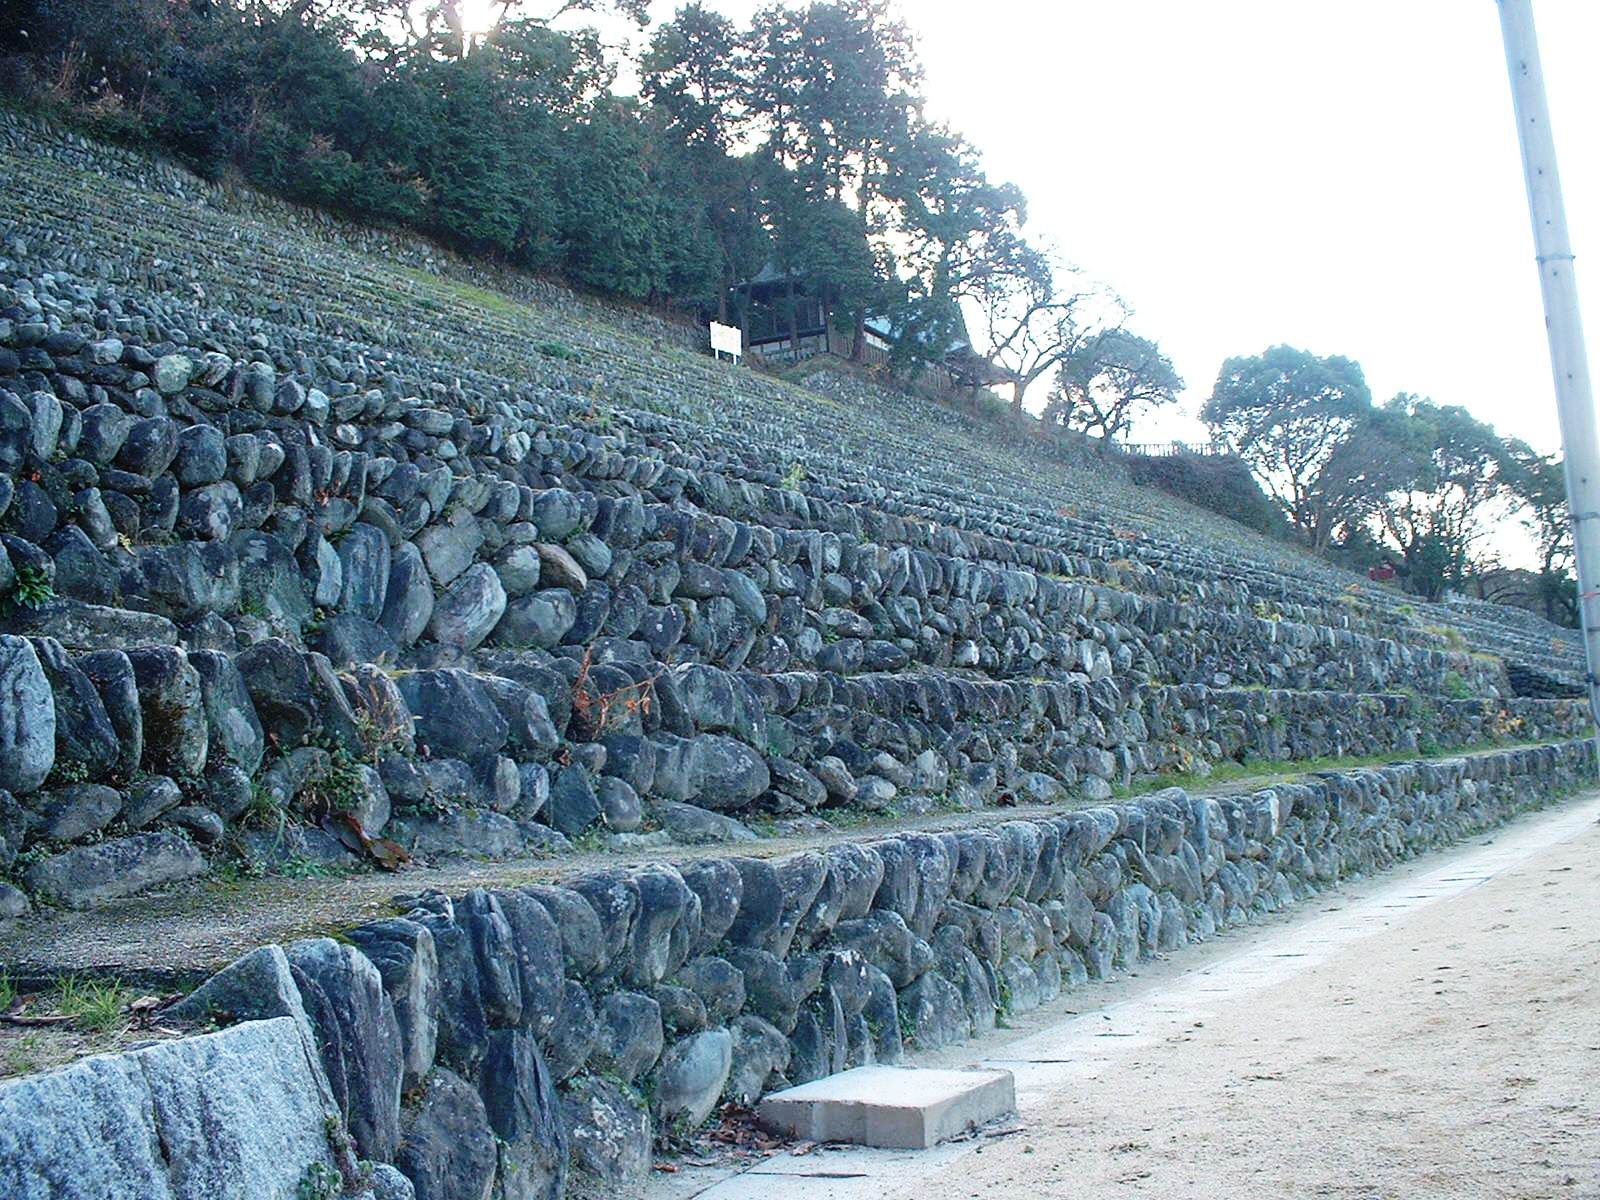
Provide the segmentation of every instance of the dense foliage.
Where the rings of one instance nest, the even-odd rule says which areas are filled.
[[[989,182],[964,138],[922,117],[921,74],[911,36],[883,0],[839,0],[762,8],[745,29],[694,2],[648,33],[637,59],[638,99],[613,94],[620,53],[583,24],[584,14],[613,9],[646,27],[644,0],[547,0],[508,0],[484,7],[490,28],[468,29],[459,0],[19,0],[0,10],[4,89],[18,99],[70,112],[105,134],[162,145],[211,177],[231,169],[290,198],[369,218],[409,224],[463,247],[625,297],[698,306],[727,318],[729,288],[767,265],[797,276],[858,331],[869,313],[890,317],[913,368],[963,337],[960,305],[1027,297],[1007,345],[1018,345],[1073,306],[1056,292],[1057,269],[1021,236],[1025,202],[1015,187]],[[1021,387],[1043,372],[1025,363]]]
[[[1490,535],[1495,522],[1518,513],[1535,537],[1539,563],[1534,591],[1547,618],[1566,621],[1572,618],[1571,545],[1561,464],[1494,430],[1463,408],[1404,393],[1375,406],[1359,364],[1342,357],[1325,357],[1283,345],[1226,361],[1202,413],[1216,436],[1240,456],[1305,544],[1361,566],[1391,557],[1409,587],[1432,600],[1448,589],[1485,591],[1483,582],[1502,574]]]

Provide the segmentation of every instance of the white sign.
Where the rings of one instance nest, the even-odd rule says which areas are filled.
[[[728,353],[737,361],[742,353],[742,339],[739,327],[725,325],[712,321],[709,326],[711,344],[715,354]]]

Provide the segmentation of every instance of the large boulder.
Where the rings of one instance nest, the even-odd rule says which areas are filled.
[[[720,1099],[732,1067],[732,1036],[726,1029],[713,1029],[694,1034],[673,1044],[662,1058],[655,1075],[652,1092],[656,1119],[668,1129],[696,1129],[705,1122]]]
[[[323,1063],[336,1094],[342,1102],[351,1135],[362,1156],[380,1161],[391,1160],[399,1140],[399,1119],[403,1056],[400,1032],[392,1002],[384,990],[379,970],[356,948],[325,938],[302,941],[287,948],[287,956],[320,1045]]]
[[[9,635],[0,635],[0,789],[26,794],[40,787],[54,764],[56,749],[56,714],[49,681],[33,647],[26,639]]]
[[[615,990],[602,999],[598,1013],[600,1037],[594,1060],[605,1070],[625,1082],[631,1083],[654,1066],[662,1051],[664,1038],[660,1007],[654,999],[638,993]]]
[[[33,831],[36,836],[63,842],[75,840],[100,831],[117,816],[122,807],[122,797],[115,789],[97,784],[82,783],[68,785],[38,794],[32,803],[38,818]]]
[[[506,610],[507,596],[493,568],[487,564],[479,563],[469,568],[437,598],[428,628],[429,635],[442,644],[470,650],[478,646],[498,624]]]
[[[724,1096],[734,1103],[746,1106],[753,1105],[767,1089],[768,1080],[788,1067],[791,1053],[790,1043],[784,1034],[763,1019],[749,1014],[737,1018],[732,1027],[731,1070],[724,1089]]]
[[[421,553],[414,543],[403,542],[391,552],[390,574],[379,622],[389,635],[401,646],[409,646],[423,634],[431,619],[435,603],[433,586]]]
[[[472,760],[497,753],[506,743],[511,731],[494,702],[493,696],[477,677],[456,668],[408,672],[398,677],[397,684],[409,710],[413,716],[416,739],[427,746],[435,757],[446,756]]]
[[[580,765],[573,764],[557,769],[553,776],[546,811],[552,826],[560,832],[569,836],[577,835],[594,826],[602,818],[602,811],[588,771]]]
[[[205,859],[189,841],[169,830],[112,839],[68,849],[30,864],[24,873],[24,881],[36,896],[64,907],[78,909],[90,908],[132,895],[148,887],[193,877],[205,871]]]
[[[376,526],[361,521],[354,526],[337,542],[342,571],[340,606],[343,611],[370,621],[377,621],[384,611],[391,574],[391,556],[389,540]]]
[[[428,1077],[419,1103],[405,1114],[403,1138],[393,1160],[414,1187],[416,1200],[487,1200],[496,1174],[498,1155],[495,1136],[477,1090],[447,1068],[437,1067]]]
[[[175,1020],[194,1022],[213,1021],[225,1025],[284,1016],[292,1017],[310,1032],[311,1028],[289,961],[281,946],[272,944],[248,952],[206,980],[203,984],[166,1011]]]
[[[389,918],[366,923],[351,930],[347,936],[378,969],[385,990],[393,1004],[402,1046],[402,1089],[407,1092],[419,1086],[434,1063],[437,1043],[441,986],[438,957],[432,933],[424,925],[402,918]]]
[[[691,798],[699,805],[717,811],[736,810],[747,806],[770,786],[770,775],[764,758],[752,748],[730,737],[716,734],[701,734],[693,740],[691,776]]]
[[[331,1114],[326,1085],[300,1025],[290,1017],[244,1023],[212,1034],[155,1043],[130,1053],[90,1057],[57,1071],[0,1082],[0,1194],[14,1200],[199,1200],[238,1196],[294,1196],[314,1169],[334,1175],[335,1162],[327,1129]]]
[[[408,919],[426,927],[432,935],[439,967],[439,989],[436,1052],[438,1061],[468,1076],[475,1075],[487,1048],[489,1032],[481,994],[473,945],[469,932],[454,920],[453,906],[446,900],[438,906],[441,911],[418,908],[406,915]]]
[[[509,890],[494,893],[509,930],[513,957],[520,979],[519,988],[523,1001],[519,1024],[542,1039],[547,1038],[559,1019],[564,998],[563,955],[562,932],[545,908],[531,896],[521,891]]]
[[[262,725],[273,732],[282,747],[291,748],[302,744],[315,729],[318,721],[318,707],[305,655],[282,638],[267,638],[243,650],[235,659]]]
[[[119,753],[118,736],[101,697],[90,678],[70,660],[59,642],[50,638],[31,639],[53,694],[55,723],[56,762],[81,771],[81,778],[100,779],[117,764]]]
[[[613,1082],[597,1076],[587,1076],[572,1084],[562,1102],[562,1114],[566,1125],[573,1165],[585,1178],[584,1183],[600,1194],[620,1199],[640,1196],[650,1171],[651,1125],[648,1111]]]
[[[547,649],[558,645],[577,622],[577,606],[572,593],[564,589],[555,588],[542,590],[510,600],[490,639],[495,646]]]
[[[126,652],[139,688],[147,763],[156,769],[180,777],[198,777],[206,765],[208,749],[208,730],[199,675],[183,650],[174,646],[136,647]]]
[[[109,648],[82,656],[75,663],[94,684],[119,742],[119,750],[115,768],[123,777],[133,777],[143,760],[144,746],[143,717],[137,682],[131,663],[123,651]]]
[[[260,765],[265,748],[265,736],[244,678],[231,656],[220,651],[195,651],[189,655],[189,661],[198,674],[209,735],[208,761],[217,764],[230,762],[252,776]]]
[[[500,1030],[492,1034],[482,1073],[482,1094],[487,1116],[496,1139],[499,1159],[494,1200],[560,1200],[564,1194],[568,1163],[567,1131],[562,1121],[553,1077],[533,1035],[525,1030]]]

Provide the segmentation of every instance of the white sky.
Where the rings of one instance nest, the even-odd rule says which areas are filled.
[[[1283,342],[1360,361],[1377,402],[1406,390],[1456,404],[1546,452],[1559,444],[1532,246],[1496,6],[1492,0],[900,0],[900,10],[918,35],[929,106],[981,147],[990,176],[1018,183],[1029,197],[1030,231],[1118,290],[1136,311],[1131,325],[1164,345],[1189,386],[1180,409],[1148,417],[1134,435],[1143,440],[1204,436],[1196,414],[1225,358]],[[1600,4],[1595,0],[1534,0],[1572,234],[1590,323],[1600,321],[1600,264],[1583,258],[1583,248],[1600,242]],[[710,0],[709,5],[744,23],[759,0]],[[655,0],[653,18],[670,19],[675,0]]]

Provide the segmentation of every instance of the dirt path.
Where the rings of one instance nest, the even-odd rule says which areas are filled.
[[[82,971],[153,985],[189,985],[255,946],[336,932],[392,912],[394,898],[434,888],[456,897],[476,887],[491,888],[555,882],[586,870],[635,867],[722,856],[774,857],[846,842],[865,842],[909,831],[937,831],[1056,816],[1088,805],[1070,802],[864,819],[832,824],[822,821],[792,823],[795,828],[744,842],[702,845],[632,844],[622,838],[614,848],[508,860],[446,859],[438,865],[416,865],[395,873],[335,870],[307,876],[274,875],[225,879],[213,874],[156,889],[103,908],[80,911],[44,908],[16,921],[0,922],[0,964],[15,978],[29,980]]]
[[[855,1150],[774,1158],[744,1175],[673,1194],[715,1200],[853,1200],[857,1197],[1142,1200],[1325,1198],[1332,1200],[1600,1199],[1600,797],[1593,794],[1377,880],[1341,889],[1282,921],[1177,956],[1127,983],[1063,1000],[1086,1011],[1098,995],[1112,1002],[1079,1015],[1037,1014],[1026,1029],[982,1046],[986,1062],[1016,1071],[1021,1119],[1016,1131],[916,1155]],[[974,1058],[970,1047],[921,1061],[954,1065]]]

